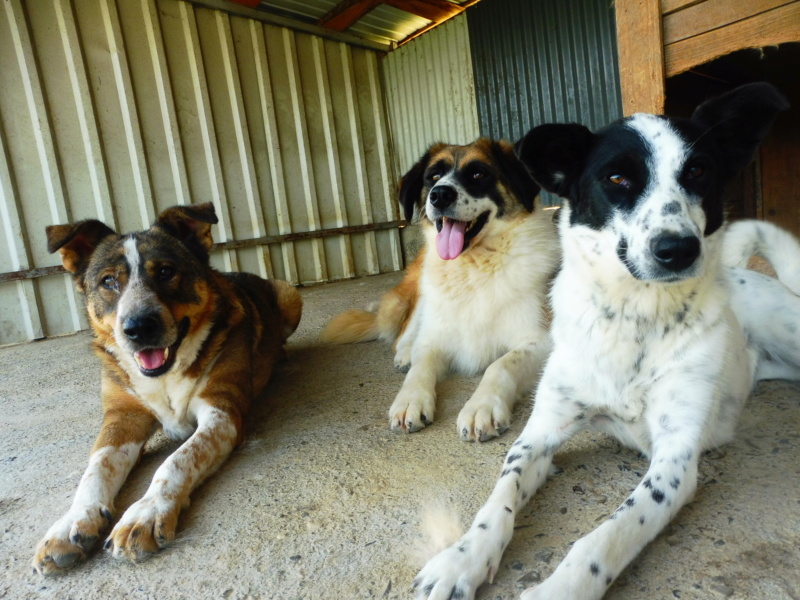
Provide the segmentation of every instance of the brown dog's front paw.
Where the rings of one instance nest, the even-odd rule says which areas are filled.
[[[112,522],[112,515],[108,508],[101,504],[91,504],[84,506],[74,507],[65,515],[50,527],[47,533],[37,546],[32,563],[34,570],[43,575],[49,575],[58,573],[73,566],[86,558],[87,554],[94,546],[103,530]]]
[[[158,497],[144,497],[129,507],[112,531],[105,543],[104,548],[110,551],[115,558],[122,558],[134,561],[138,561],[146,558],[157,552],[171,542],[174,538],[180,507],[173,501]]]

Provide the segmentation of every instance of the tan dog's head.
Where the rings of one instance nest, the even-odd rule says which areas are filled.
[[[437,229],[436,245],[439,256],[446,260],[455,259],[470,248],[479,245],[481,240],[490,234],[494,221],[514,217],[522,211],[533,212],[534,200],[540,189],[515,155],[513,147],[510,143],[482,138],[468,145],[459,146],[440,143],[432,145],[425,154],[402,178],[399,188],[399,196],[407,220],[411,221],[416,207]]]
[[[162,376],[173,366],[181,343],[201,326],[202,317],[211,311],[211,296],[208,284],[208,252],[213,244],[209,227],[218,221],[211,203],[192,206],[178,206],[165,210],[151,228],[141,232],[120,235],[98,220],[86,220],[74,224],[47,226],[48,251],[60,251],[64,267],[73,274],[76,286],[85,296],[88,317],[100,344],[113,353],[129,372],[135,370],[148,377]]]

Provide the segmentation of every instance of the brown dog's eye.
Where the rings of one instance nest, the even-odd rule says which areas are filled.
[[[705,169],[701,166],[693,166],[688,169],[688,175],[692,178],[698,178],[705,174]]]
[[[433,174],[431,177],[431,178],[433,181],[437,181],[442,178],[440,174]]]
[[[163,282],[170,280],[174,276],[175,272],[174,268],[170,266],[162,266],[158,272],[158,279]]]
[[[615,185],[616,185],[628,188],[631,185],[629,180],[624,176],[620,174],[613,174],[608,177],[608,181]]]
[[[117,289],[117,281],[115,277],[111,275],[106,275],[101,281],[101,285],[106,288],[113,291]]]
[[[477,180],[480,179],[484,178],[486,175],[484,172],[480,171],[476,171],[472,173],[472,178]]]

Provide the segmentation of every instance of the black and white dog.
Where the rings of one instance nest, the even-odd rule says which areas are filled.
[[[523,593],[522,599],[572,600],[601,598],[618,575],[694,495],[699,456],[703,450],[731,440],[743,405],[757,379],[780,377],[800,380],[800,350],[794,332],[800,331],[800,299],[780,281],[723,264],[723,186],[750,160],[777,113],[788,108],[787,100],[769,84],[749,84],[700,105],[689,120],[638,113],[593,133],[579,125],[543,125],[530,131],[516,146],[520,157],[540,185],[564,198],[559,227],[564,262],[552,288],[554,350],[544,370],[529,423],[507,454],[500,478],[490,497],[462,538],[430,560],[414,581],[418,596],[431,599],[472,598],[483,581],[492,581],[513,532],[515,516],[545,480],[554,453],[570,437],[591,426],[652,457],[644,479],[604,523],[576,543],[548,579]],[[762,234],[772,226],[750,222],[740,225],[724,251],[734,263],[753,250],[769,255],[770,237]],[[800,261],[795,241],[794,253],[783,260]],[[784,248],[793,245],[782,236]]]

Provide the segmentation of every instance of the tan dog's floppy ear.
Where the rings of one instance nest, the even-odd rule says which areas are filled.
[[[447,145],[440,142],[432,145],[420,159],[417,163],[415,163],[401,179],[398,185],[398,189],[399,201],[403,209],[405,218],[410,223],[414,216],[415,208],[421,208],[425,202],[421,195],[424,185],[424,174],[430,162],[431,157]]]
[[[102,239],[115,233],[111,228],[97,220],[85,220],[74,224],[46,226],[47,248],[49,253],[53,253],[57,251],[61,252],[62,264],[69,272],[74,274],[81,273],[86,267],[92,254]]]
[[[209,203],[181,206],[175,206],[167,209],[160,214],[155,224],[177,238],[196,254],[207,254],[213,246],[213,239],[211,233],[211,225],[218,222],[213,204]]]

